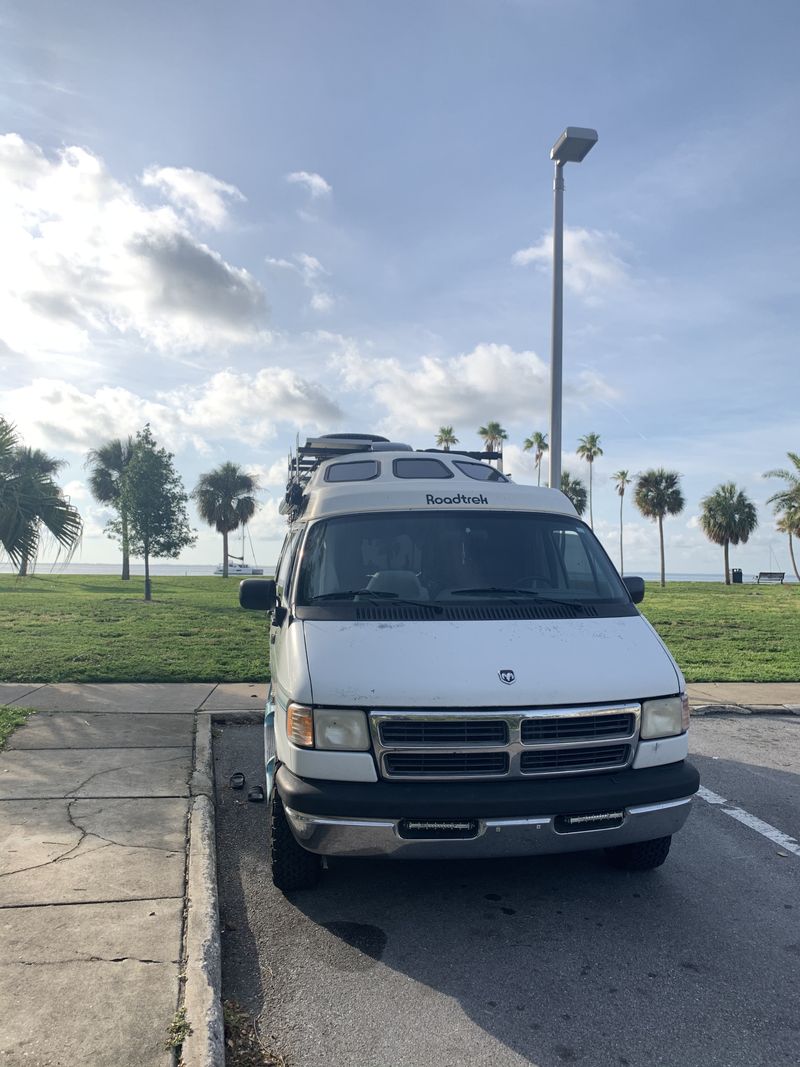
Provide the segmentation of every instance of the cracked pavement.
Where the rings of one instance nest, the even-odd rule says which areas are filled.
[[[179,1000],[190,779],[192,771],[195,710],[210,686],[170,690],[163,715],[152,697],[138,711],[139,690],[129,688],[133,709],[125,712],[119,693],[97,710],[97,695],[75,711],[44,711],[19,729],[0,758],[0,1004],[0,1063],[55,1067],[114,1062],[115,1067],[167,1067],[173,1056],[163,1048],[167,1029]]]

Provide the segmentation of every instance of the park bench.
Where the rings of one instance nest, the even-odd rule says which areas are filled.
[[[773,572],[761,571],[756,577],[755,579],[758,584],[774,582],[784,583],[785,572]]]

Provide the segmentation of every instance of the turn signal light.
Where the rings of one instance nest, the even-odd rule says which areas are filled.
[[[688,695],[685,692],[681,693],[682,709],[682,731],[684,732],[688,730],[690,723],[690,707]]]
[[[314,748],[314,738],[313,715],[311,707],[295,703],[290,703],[287,708],[287,734],[291,742],[299,747]]]

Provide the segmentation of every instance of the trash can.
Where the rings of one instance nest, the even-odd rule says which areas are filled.
[[[732,584],[742,584],[742,569],[738,568],[732,568],[731,572],[732,580]]]

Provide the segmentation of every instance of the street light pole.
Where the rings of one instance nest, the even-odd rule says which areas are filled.
[[[564,186],[563,163],[556,161],[554,167],[554,217],[553,240],[553,278],[551,344],[550,444],[549,482],[550,488],[560,488],[561,473],[562,403],[563,307],[563,202]]]
[[[563,305],[563,204],[564,184],[563,167],[566,162],[581,162],[599,138],[595,130],[586,128],[568,127],[553,146],[550,155],[555,164],[554,175],[553,277],[551,348],[550,446],[549,451],[549,486],[559,490],[561,479],[562,423]]]

